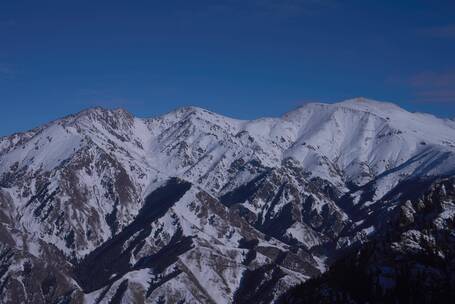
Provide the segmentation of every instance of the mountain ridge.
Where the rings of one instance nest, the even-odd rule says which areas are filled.
[[[173,303],[184,300],[190,303],[240,303],[246,299],[256,299],[263,303],[273,302],[292,287],[325,271],[349,248],[362,245],[383,229],[403,202],[401,196],[418,184],[424,189],[434,178],[455,175],[455,123],[430,116],[410,113],[394,105],[359,98],[335,104],[307,104],[280,117],[238,121],[197,107],[180,108],[158,117],[140,119],[123,109],[109,110],[97,107],[58,119],[30,131],[0,138],[0,238],[8,245],[0,249],[6,258],[0,280],[6,291],[0,293],[3,302],[17,302],[16,293],[37,303],[57,302],[64,298],[73,303],[148,302],[162,301]],[[31,278],[47,286],[44,290],[30,282],[30,288],[16,289]],[[100,271],[98,283],[91,287],[87,280],[92,277],[91,268]],[[182,196],[162,200],[162,193],[171,192],[182,189]],[[33,270],[51,267],[50,278],[44,278]],[[178,254],[168,260],[162,256],[170,250],[177,250]],[[99,256],[94,253],[110,247],[111,254]],[[150,217],[144,216],[144,210],[153,215],[156,209],[161,211]],[[97,269],[97,262],[107,267]]]

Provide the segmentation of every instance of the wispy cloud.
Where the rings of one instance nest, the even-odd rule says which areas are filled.
[[[455,89],[450,88],[442,90],[434,89],[418,91],[417,93],[418,99],[417,101],[424,102],[446,103],[455,103]]]
[[[289,16],[296,15],[313,12],[322,9],[335,7],[338,3],[334,0],[264,0],[260,1],[253,1],[252,6],[260,11],[265,12],[272,14],[283,14]]]
[[[306,14],[310,14],[323,9],[333,8],[339,5],[338,0],[223,0],[219,1],[214,1],[210,4],[206,6],[197,8],[196,7],[179,10],[178,13],[180,17],[185,17],[218,16],[222,15],[227,16],[234,15],[238,17],[242,17],[263,16],[281,18],[279,19],[290,18]]]
[[[16,26],[17,24],[16,20],[11,18],[9,19],[0,19],[0,29],[3,28],[11,28]]]
[[[428,36],[436,38],[451,39],[455,39],[455,24],[449,24],[447,25],[430,27],[421,29],[420,32],[425,35]]]
[[[416,74],[410,77],[407,82],[413,90],[418,102],[422,102],[455,103],[455,70],[449,70],[451,71],[439,72],[424,72]]]

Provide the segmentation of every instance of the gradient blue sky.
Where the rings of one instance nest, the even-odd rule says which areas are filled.
[[[443,117],[455,117],[455,1],[371,1],[311,0],[113,1],[44,1],[0,0],[0,135],[28,129],[50,120],[91,106],[124,107],[139,116],[146,117],[161,114],[179,106],[195,105],[238,118],[253,118],[261,116],[277,116],[308,101],[332,102],[357,96],[393,101],[409,110],[430,112]]]

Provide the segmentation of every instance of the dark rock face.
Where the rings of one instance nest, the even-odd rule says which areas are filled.
[[[119,233],[85,257],[82,261],[76,264],[74,268],[74,277],[85,293],[89,293],[109,284],[116,281],[129,271],[145,268],[164,269],[177,260],[177,256],[191,249],[191,239],[187,237],[183,237],[180,231],[176,233],[168,244],[155,254],[151,256],[144,257],[138,260],[135,265],[130,265],[131,257],[135,251],[139,250],[145,240],[151,233],[151,223],[165,214],[190,188],[191,184],[174,178],[169,180],[166,185],[154,191],[147,197],[144,205],[137,216],[134,221]],[[133,239],[130,243],[126,244],[129,239]]]
[[[373,239],[361,247],[347,254],[333,264],[328,272],[293,289],[281,299],[283,303],[454,303],[455,296],[455,179],[436,180],[425,193],[417,197],[413,194],[395,211],[386,228]]]
[[[242,304],[251,303],[269,303],[273,301],[274,297],[273,292],[273,288],[284,275],[279,267],[275,267],[271,265],[268,265],[254,270],[248,271],[243,277],[239,288],[236,292],[234,299],[234,303]]]
[[[66,278],[69,271],[63,256],[52,248],[48,248],[48,257],[51,259],[45,261],[37,258],[25,252],[19,251],[4,244],[0,244],[0,296],[3,303],[59,303],[63,298],[67,297],[74,303],[79,303],[81,295],[80,291],[74,289]]]
[[[251,181],[221,196],[220,201],[232,209],[238,210],[239,214],[249,222],[257,229],[267,235],[276,238],[289,245],[302,248],[306,250],[319,250],[325,246],[333,246],[336,239],[349,222],[343,214],[343,210],[338,207],[336,203],[340,200],[341,194],[338,189],[327,181],[317,178],[312,178],[300,168],[296,167],[292,162],[288,161],[283,168],[269,170],[261,174]],[[295,239],[293,235],[287,234],[290,228],[297,225],[304,227],[299,233],[307,234],[308,239]],[[247,205],[252,205],[259,211],[255,214],[251,212]],[[317,206],[321,201],[325,202],[321,210]]]

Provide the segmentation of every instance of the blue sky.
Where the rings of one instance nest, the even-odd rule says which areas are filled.
[[[195,105],[238,118],[250,118],[279,115],[309,101],[333,102],[357,96],[393,101],[409,110],[430,112],[442,117],[455,117],[455,1],[377,1],[301,0],[123,1],[41,1],[1,0],[0,6],[0,135],[28,129],[55,118],[92,106],[123,107],[139,116],[147,117],[161,114],[180,106]]]

